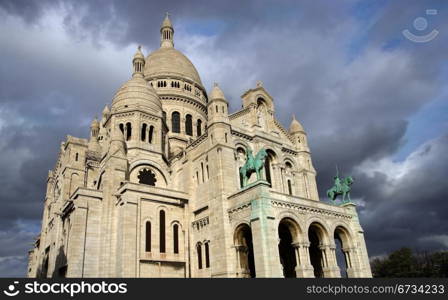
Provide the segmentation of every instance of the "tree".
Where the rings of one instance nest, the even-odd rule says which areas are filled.
[[[448,251],[435,252],[433,253],[423,252],[414,254],[410,248],[402,248],[393,252],[387,258],[379,258],[372,260],[371,264],[372,272],[374,277],[394,278],[401,277],[448,277]]]

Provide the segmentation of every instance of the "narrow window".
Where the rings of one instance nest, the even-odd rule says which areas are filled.
[[[229,134],[225,133],[225,141],[227,144],[228,140],[228,135]]]
[[[153,141],[153,138],[154,126],[151,125],[149,130],[148,141],[151,145]]]
[[[199,186],[199,174],[197,170],[196,173],[197,183]]]
[[[145,251],[147,252],[151,252],[151,224],[148,220],[146,223],[146,234]]]
[[[189,113],[187,116],[186,114],[185,125],[186,134],[192,136],[193,134],[192,117]]]
[[[141,141],[145,141],[146,137],[147,124],[142,124],[141,137]]]
[[[124,125],[123,124],[119,124],[119,128],[123,135],[124,135]]]
[[[209,181],[209,169],[208,165],[206,165],[207,178]]]
[[[207,243],[209,242],[205,243],[205,267],[208,268],[210,267],[209,250],[209,243]]]
[[[271,184],[272,184],[271,179],[270,168],[271,160],[270,162],[270,157],[268,156],[265,161],[265,169],[266,181]]]
[[[289,195],[292,195],[292,189],[291,180],[288,179],[287,181],[288,187],[288,191]]]
[[[218,106],[216,106],[215,109],[216,109],[216,113],[218,113]]]
[[[172,113],[172,132],[176,133],[180,133],[180,116],[179,112],[176,111]]]
[[[79,154],[77,152],[75,156],[75,161],[78,161],[78,158]]]
[[[178,230],[178,226],[179,225],[175,224],[173,226],[173,250],[175,254],[178,254],[179,252],[179,245]]]
[[[196,247],[197,249],[198,266],[198,269],[202,269],[202,252],[201,243],[198,243]]]
[[[126,125],[126,140],[130,141],[129,140],[131,139],[132,133],[132,127],[130,122],[129,121]]]
[[[199,118],[197,121],[197,135],[198,137],[202,135],[202,122]]]
[[[222,106],[222,113],[224,113],[224,106]]]
[[[204,176],[204,167],[202,161],[201,163],[202,177],[202,181],[203,183],[205,179]]]
[[[160,243],[160,253],[164,253],[166,252],[165,237],[165,213],[162,209],[159,214],[159,225]]]

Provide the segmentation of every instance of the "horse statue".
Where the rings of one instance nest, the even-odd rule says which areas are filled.
[[[268,154],[264,148],[263,148],[256,154],[255,158],[253,155],[251,149],[247,149],[246,154],[246,161],[244,165],[240,168],[240,175],[242,176],[243,180],[243,187],[247,186],[247,182],[253,172],[256,172],[257,177],[257,181],[263,179],[262,177],[261,170],[263,169],[265,162],[265,160]]]
[[[341,180],[337,174],[334,178],[334,185],[328,190],[327,191],[327,195],[335,204],[335,201],[338,195],[342,195],[342,198],[341,203],[346,203],[351,202],[350,196],[351,186],[353,184],[354,180],[351,176],[346,177]],[[345,199],[347,196],[348,200]]]

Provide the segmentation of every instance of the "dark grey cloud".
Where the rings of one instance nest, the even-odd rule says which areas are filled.
[[[417,168],[413,171],[392,163],[390,168],[401,168],[406,171],[401,179],[383,168],[369,174],[369,160],[373,165],[386,161],[406,142],[404,138],[410,117],[443,92],[442,63],[446,61],[447,22],[443,15],[444,1],[339,1],[335,4],[324,1],[245,1],[231,5],[222,1],[177,1],[163,2],[135,1],[31,1],[3,0],[0,4],[2,56],[0,67],[0,148],[2,152],[0,182],[4,188],[0,192],[3,208],[0,214],[0,240],[12,231],[21,232],[14,237],[19,248],[6,247],[0,255],[0,275],[7,275],[19,266],[25,267],[25,259],[15,256],[20,247],[26,252],[25,240],[31,239],[31,233],[17,228],[19,222],[37,228],[40,221],[47,171],[53,167],[60,143],[67,134],[86,138],[90,120],[100,113],[105,103],[109,103],[118,87],[130,76],[130,58],[137,44],[142,44],[146,53],[157,48],[159,43],[159,27],[166,10],[171,13],[175,28],[175,43],[196,65],[207,88],[216,80],[220,83],[234,111],[241,106],[239,96],[259,79],[275,99],[276,114],[287,128],[293,111],[307,130],[318,175],[319,192],[323,200],[337,163],[344,174],[354,174],[356,181],[352,195],[363,203],[359,208],[371,255],[379,255],[402,245],[435,248],[443,246],[446,229],[447,204],[443,200],[444,170],[442,149],[446,149],[446,137],[433,141],[417,153],[422,158],[420,165],[412,157],[402,163]],[[415,44],[403,38],[400,31],[411,26],[414,18],[423,14],[426,8],[439,8],[439,16],[427,20],[441,32],[437,39],[428,44]]]

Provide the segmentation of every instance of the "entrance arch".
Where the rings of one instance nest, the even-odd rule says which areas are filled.
[[[296,268],[298,264],[297,259],[297,251],[294,247],[294,244],[298,242],[299,228],[295,221],[289,218],[285,218],[280,221],[278,229],[278,233],[280,242],[278,246],[279,248],[280,263],[282,264],[283,270],[283,274],[285,278],[296,277]]]
[[[336,226],[334,233],[334,237],[336,248],[336,262],[340,269],[341,277],[346,277],[346,278],[350,277],[352,266],[353,268],[353,258],[354,260],[353,254],[351,251],[352,247],[351,238],[349,233],[347,229],[341,226]]]
[[[241,224],[236,228],[234,236],[234,243],[236,251],[237,267],[237,277],[255,278],[256,277],[254,257],[253,249],[252,236],[251,229],[249,225],[245,224]]]
[[[310,226],[308,230],[308,237],[310,245],[309,248],[310,262],[314,269],[314,275],[316,278],[320,278],[324,277],[324,270],[328,265],[328,261],[327,256],[323,247],[328,241],[328,237],[327,232],[323,226],[317,222],[313,222]]]

